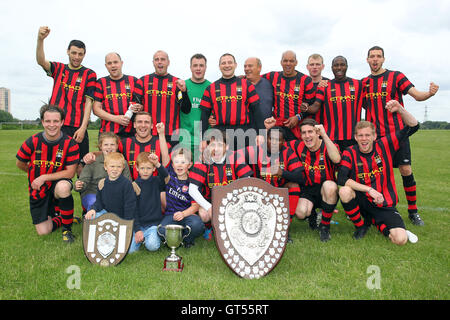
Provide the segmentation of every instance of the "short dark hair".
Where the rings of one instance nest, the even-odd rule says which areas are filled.
[[[193,55],[190,60],[190,64],[192,64],[192,60],[195,59],[204,59],[206,64],[207,60],[206,58],[203,54],[199,53],[197,53]]]
[[[65,114],[64,110],[54,105],[44,104],[40,109],[40,119],[43,120],[44,118],[44,114],[47,112],[52,112],[59,113],[62,121],[63,120],[65,119]]]
[[[343,59],[344,60],[346,65],[348,66],[348,64],[347,60],[344,56],[340,55],[336,56],[335,59],[334,57],[332,61],[332,65],[334,64],[335,60],[339,59]]]
[[[381,50],[382,52],[383,58],[384,56],[384,49],[379,46],[375,46],[371,47],[368,51],[368,56],[367,54],[368,58],[370,54],[370,51],[377,50]]]
[[[86,47],[84,43],[82,41],[78,40],[71,40],[67,49],[70,50],[71,46],[74,46],[84,50],[85,54],[86,52]]]
[[[224,53],[219,59],[219,64],[221,60],[221,59],[226,56],[231,56],[236,64],[236,60],[234,56],[235,55],[233,55],[230,53]]]
[[[306,125],[313,126],[313,127],[318,124],[317,121],[311,118],[307,118],[300,124],[299,125],[300,130],[302,126]]]

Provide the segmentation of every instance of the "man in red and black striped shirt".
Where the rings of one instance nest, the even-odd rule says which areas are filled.
[[[64,121],[64,111],[56,106],[44,105],[40,111],[41,122],[45,131],[36,134],[27,139],[21,146],[16,156],[16,164],[18,168],[28,173],[30,204],[30,209],[33,223],[39,235],[49,234],[61,226],[63,227],[63,242],[73,242],[74,238],[71,231],[71,226],[73,221],[74,201],[71,193],[72,187],[72,179],[75,174],[79,159],[79,146],[72,138],[61,132]]]
[[[200,205],[199,215],[204,223],[208,223],[211,219],[212,215],[211,194],[211,189],[215,186],[221,186],[229,184],[238,178],[249,177],[253,175],[251,168],[240,158],[236,159],[234,155],[229,149],[228,140],[231,136],[227,136],[226,132],[217,129],[208,130],[207,146],[203,156],[203,162],[196,162],[190,171],[189,176],[189,193],[194,200]]]
[[[166,142],[165,131],[165,127],[163,123],[156,124],[156,128],[158,136],[152,136],[152,118],[149,113],[142,111],[135,114],[134,126],[136,133],[133,137],[124,138],[119,145],[119,152],[122,152],[129,166],[130,172],[133,180],[136,180],[139,176],[136,166],[136,160],[138,155],[143,151],[156,154],[161,163],[165,167],[169,166],[170,159],[169,154],[171,147],[170,143]],[[156,169],[153,175],[157,175]]]
[[[168,68],[170,61],[167,53],[163,51],[157,51],[153,57],[153,64],[155,69],[154,73],[146,75],[141,78],[143,89],[143,110],[150,113],[152,117],[153,125],[152,134],[157,136],[156,124],[162,122],[165,126],[165,132],[167,141],[176,144],[178,140],[178,131],[180,123],[180,112],[189,113],[191,109],[191,103],[189,98],[184,80],[175,77],[168,73]]]
[[[219,60],[219,66],[222,76],[220,79],[210,84],[206,89],[202,98],[200,105],[202,112],[201,118],[202,124],[202,134],[204,134],[208,128],[208,119],[212,115],[215,120],[215,128],[219,130],[234,130],[234,139],[230,139],[229,144],[232,150],[236,150],[254,143],[260,129],[264,129],[264,123],[258,111],[259,105],[259,97],[253,84],[247,80],[235,76],[235,71],[237,64],[234,56],[228,53],[224,53]],[[203,141],[201,150],[205,148],[205,141]]]
[[[272,72],[262,75],[272,83],[274,91],[274,116],[277,126],[282,126],[286,128],[286,140],[300,139],[300,133],[298,125],[302,118],[302,113],[301,106],[304,101],[309,105],[314,102],[315,94],[315,88],[311,78],[295,69],[297,63],[296,54],[291,51],[287,51],[282,54],[281,65],[284,71],[280,72]]]
[[[338,200],[338,189],[336,181],[336,170],[341,158],[338,146],[333,143],[326,133],[323,125],[319,124],[313,119],[306,119],[300,124],[301,136],[302,140],[294,140],[290,142],[290,146],[294,149],[303,165],[305,174],[305,183],[301,186],[300,197],[296,212],[297,217],[305,220],[308,216],[311,228],[316,228],[316,222],[317,216],[315,210],[317,208],[322,208],[322,218],[319,229],[321,242],[330,240],[330,224],[332,216]]]
[[[338,174],[338,183],[342,186],[338,192],[344,209],[356,228],[354,239],[361,239],[366,233],[373,221],[382,233],[390,238],[393,243],[403,245],[407,242],[408,238],[404,223],[396,208],[398,198],[393,170],[394,166],[394,156],[401,146],[402,142],[410,135],[417,131],[419,127],[417,120],[396,100],[390,100],[386,105],[387,112],[396,113],[402,118],[402,122],[405,125],[403,129],[377,139],[375,126],[369,121],[360,121],[355,128],[355,138],[357,145],[352,146],[344,151]]]
[[[105,65],[110,75],[97,80],[94,96],[94,100],[93,111],[95,115],[102,119],[101,126],[99,132],[113,132],[122,138],[134,136],[133,122],[131,117],[125,115],[131,105],[133,114],[142,110],[143,106],[139,103],[142,99],[142,84],[140,80],[133,76],[123,74],[122,69],[123,65],[123,61],[118,53],[108,53],[105,58]]]
[[[69,63],[65,64],[57,62],[50,62],[45,58],[44,47],[44,39],[49,35],[50,31],[49,27],[44,26],[39,28],[36,52],[36,59],[38,64],[46,71],[47,75],[54,79],[54,83],[52,93],[49,104],[58,106],[65,111],[65,115],[64,125],[62,131],[73,138],[79,145],[81,158],[89,152],[89,141],[87,129],[89,123],[93,102],[93,98],[96,82],[96,73],[92,70],[81,65],[84,58],[86,51],[84,43],[78,40],[72,40],[69,44],[67,51]],[[81,171],[81,166],[77,170]]]
[[[288,188],[289,194],[289,207],[291,221],[295,214],[300,194],[300,184],[304,184],[304,178],[303,167],[295,152],[290,146],[285,143],[283,127],[275,127],[268,130],[266,143],[258,146],[249,146],[243,149],[237,150],[235,154],[236,158],[244,162],[252,168],[255,177],[259,178],[267,182],[276,187],[283,187]],[[288,242],[293,242],[288,232]]]
[[[369,49],[367,60],[372,74],[362,80],[365,92],[364,94],[366,102],[366,120],[372,122],[375,126],[377,135],[381,137],[392,134],[404,128],[404,124],[402,119],[398,113],[391,113],[385,110],[386,103],[392,100],[396,100],[403,106],[403,102],[402,95],[410,94],[416,101],[423,101],[428,99],[437,93],[439,86],[431,82],[428,91],[421,91],[417,90],[404,74],[398,71],[393,71],[383,68],[384,59],[384,50],[380,47],[376,46]],[[409,139],[406,139],[396,154],[394,161],[394,167],[398,167],[403,180],[403,184],[408,204],[409,219],[416,225],[424,225],[417,211],[416,198],[416,185],[411,166],[411,153]]]
[[[354,135],[354,128],[357,122],[361,121],[361,114],[363,98],[363,87],[361,81],[347,77],[346,74],[348,66],[346,58],[342,56],[336,56],[332,62],[332,71],[335,78],[327,82],[327,87],[318,87],[316,94],[316,100],[308,109],[308,113],[315,113],[319,115],[319,123],[323,124],[328,137],[333,141],[338,144],[341,151],[349,146],[355,144]]]

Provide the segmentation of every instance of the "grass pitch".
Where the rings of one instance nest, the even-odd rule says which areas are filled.
[[[16,131],[0,130],[0,264],[0,299],[41,300],[78,299],[171,299],[208,300],[212,299],[231,300],[261,300],[382,299],[430,299],[449,300],[449,250],[450,172],[449,159],[450,131],[420,131],[411,138],[413,153],[413,170],[417,183],[419,211],[425,223],[425,227],[415,227],[407,218],[407,208],[400,175],[396,172],[400,202],[398,206],[408,229],[418,235],[420,242],[400,247],[393,245],[373,227],[362,241],[352,240],[354,226],[346,219],[342,206],[338,205],[339,213],[332,218],[340,224],[331,226],[332,240],[326,243],[320,243],[318,233],[310,230],[305,221],[294,220],[291,227],[291,233],[294,243],[287,246],[285,253],[277,267],[264,278],[257,280],[245,280],[238,277],[225,265],[213,241],[209,243],[202,238],[197,239],[195,246],[189,249],[179,248],[176,253],[184,257],[185,268],[182,273],[161,271],[164,258],[169,254],[169,249],[163,246],[158,252],[151,253],[142,248],[139,252],[129,256],[117,267],[104,268],[90,264],[82,251],[82,225],[74,225],[73,230],[77,238],[74,244],[69,245],[62,243],[60,230],[46,236],[38,237],[32,224],[29,210],[26,174],[18,170],[15,165],[15,155],[21,143],[36,131]],[[75,215],[80,216],[81,210],[79,194],[74,191]],[[95,149],[97,132],[90,130],[91,150]],[[373,280],[377,271],[379,276],[377,282]]]

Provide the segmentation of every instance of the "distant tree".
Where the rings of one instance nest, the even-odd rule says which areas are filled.
[[[422,123],[421,124],[421,129],[427,129],[440,130],[438,129],[445,130],[450,130],[450,123],[449,123],[445,121],[427,121]]]
[[[14,122],[18,120],[16,119],[14,119],[12,115],[8,112],[1,110],[0,111],[0,122]]]

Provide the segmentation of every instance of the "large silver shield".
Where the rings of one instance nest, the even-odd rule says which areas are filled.
[[[212,191],[213,215],[212,222],[217,246],[226,264],[240,277],[251,279],[256,279],[266,275],[278,264],[284,252],[286,246],[288,229],[290,224],[288,190],[287,188],[277,188],[260,179],[254,178],[246,178],[237,180],[226,186],[214,187]]]
[[[115,213],[107,213],[100,216],[99,218],[90,220],[84,219],[83,226],[83,243],[85,255],[91,263],[106,266],[117,265],[125,258],[131,243],[132,238],[133,224],[134,220],[127,220],[119,218]]]

